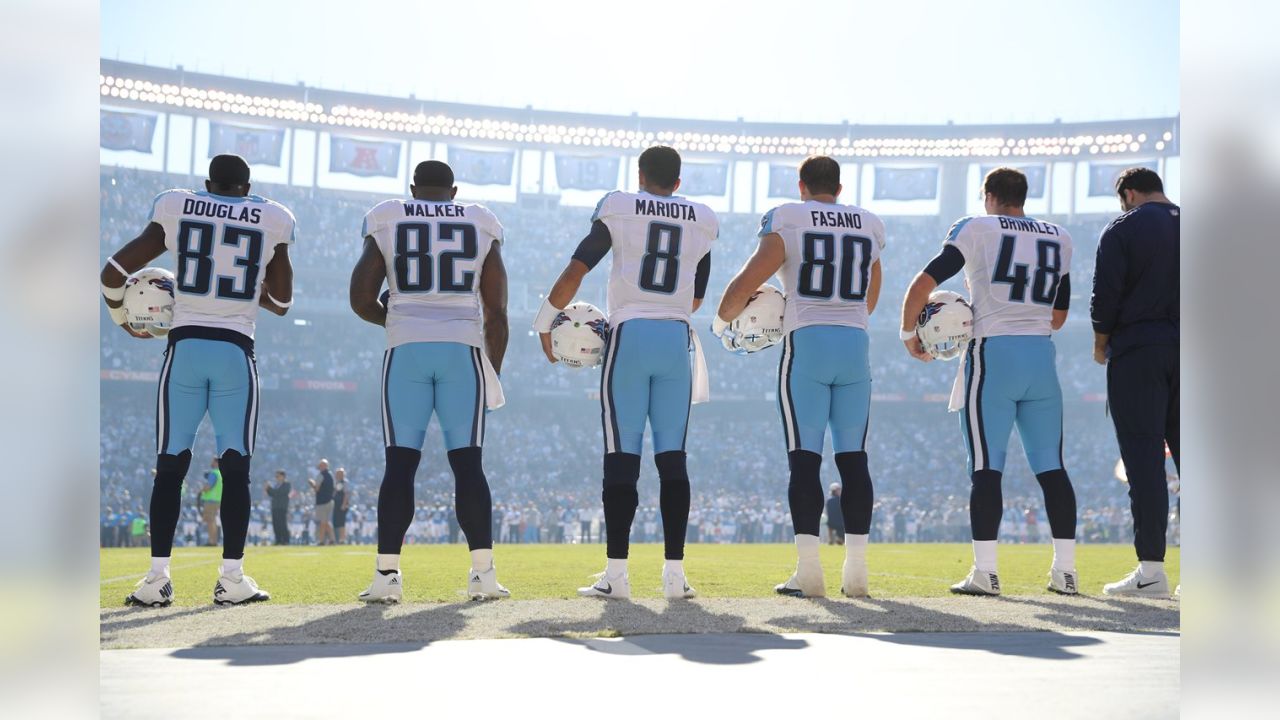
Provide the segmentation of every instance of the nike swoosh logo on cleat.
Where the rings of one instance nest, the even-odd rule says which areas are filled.
[[[1157,584],[1161,581],[1158,580],[1146,583],[1138,582],[1136,586],[1138,590],[1139,589],[1143,589],[1150,586]]]
[[[607,595],[610,595],[612,592],[611,584],[606,583],[605,587],[601,588],[598,584],[595,588],[597,591]]]

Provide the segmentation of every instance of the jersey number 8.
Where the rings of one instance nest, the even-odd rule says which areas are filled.
[[[646,291],[670,294],[675,292],[677,283],[682,231],[681,226],[660,222],[651,222],[648,228],[646,252],[642,260],[639,282],[639,287]]]

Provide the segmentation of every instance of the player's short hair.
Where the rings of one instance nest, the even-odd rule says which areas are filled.
[[[1013,207],[1022,207],[1025,203],[1028,190],[1028,183],[1026,175],[1017,169],[1009,167],[998,167],[988,172],[984,179],[983,186],[984,193],[993,195],[1001,205]]]
[[[679,154],[674,148],[667,146],[654,146],[643,151],[639,157],[639,170],[644,173],[647,181],[662,188],[673,188],[680,177],[681,163],[681,158]]]
[[[287,477],[287,472],[283,469],[277,469],[275,472],[276,475],[283,477]]]
[[[1146,194],[1163,192],[1163,185],[1158,173],[1146,167],[1133,167],[1125,170],[1116,178],[1116,193],[1123,197],[1123,191],[1128,190]]]
[[[250,180],[250,167],[242,157],[234,154],[219,154],[211,159],[209,166],[208,178],[212,183],[224,187],[230,187],[248,184]]]
[[[447,163],[436,160],[429,160],[419,163],[415,168],[413,184],[418,187],[449,188],[454,187],[454,173]]]
[[[840,165],[836,160],[828,156],[810,156],[803,161],[799,169],[799,177],[811,194],[836,194],[840,186]]]

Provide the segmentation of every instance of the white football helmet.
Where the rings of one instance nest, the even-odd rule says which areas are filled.
[[[729,324],[722,340],[727,350],[743,353],[755,353],[781,342],[783,335],[783,317],[785,310],[785,296],[776,287],[766,284],[760,287],[751,297],[745,309]]]
[[[564,365],[574,368],[587,368],[599,366],[603,359],[603,353],[609,328],[607,319],[603,312],[588,302],[575,302],[565,307],[553,320],[550,333],[553,355]]]
[[[127,278],[124,286],[125,294],[123,299],[126,321],[131,329],[138,332],[145,332],[158,337],[167,335],[172,324],[174,304],[174,274],[166,269],[155,267],[150,267],[140,270]]]
[[[959,356],[972,338],[973,315],[971,307],[965,299],[957,293],[943,290],[933,292],[919,317],[916,332],[922,343],[924,349],[934,358],[948,360]]]

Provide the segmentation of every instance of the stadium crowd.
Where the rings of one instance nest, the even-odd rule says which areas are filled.
[[[272,543],[270,504],[262,488],[275,469],[285,469],[293,488],[288,522],[295,542],[311,542],[315,532],[306,480],[319,457],[347,470],[349,499],[348,542],[373,542],[377,491],[384,459],[376,391],[385,338],[380,330],[357,320],[346,307],[347,280],[360,248],[358,230],[363,214],[379,196],[256,184],[253,190],[288,205],[298,218],[294,309],[288,318],[261,318],[256,351],[263,392],[254,470],[252,543]],[[527,209],[491,203],[506,228],[505,259],[511,271],[511,343],[502,375],[509,405],[489,418],[484,464],[494,498],[495,539],[499,542],[598,542],[602,536],[599,491],[598,374],[548,367],[527,327],[535,309],[589,224],[590,208]],[[934,255],[947,225],[931,218],[888,219],[884,296],[871,325],[875,400],[868,448],[877,491],[873,541],[967,541],[968,487],[959,422],[939,400],[949,392],[957,367],[952,363],[919,364],[903,353],[896,337],[898,295],[914,273]],[[776,409],[777,348],[746,359],[721,352],[707,330],[713,301],[696,316],[712,375],[712,403],[693,408],[688,443],[694,494],[689,539],[694,542],[761,542],[790,540],[786,507],[786,461]],[[1127,496],[1112,472],[1118,451],[1103,412],[1104,373],[1088,358],[1091,338],[1086,309],[1096,238],[1106,219],[1096,217],[1071,228],[1076,242],[1074,316],[1057,338],[1059,371],[1067,403],[1064,455],[1078,494],[1082,542],[1124,541],[1128,536]],[[163,343],[137,341],[109,325],[103,312],[102,337],[101,512],[103,545],[145,544],[145,521],[154,461],[154,375],[162,361]],[[101,174],[101,253],[104,259],[144,226],[154,196],[170,185],[157,173],[103,167]],[[418,507],[409,542],[447,542],[459,540],[452,508],[452,479],[436,431],[429,434],[417,480]],[[1036,543],[1048,535],[1039,489],[1014,442],[1005,478],[1004,539]],[[712,299],[754,248],[758,216],[722,215],[721,239],[713,253]],[[634,534],[637,542],[660,539],[656,474],[646,466]],[[203,544],[203,529],[196,506],[199,478],[191,471],[178,543]],[[592,274],[579,296],[604,307],[604,273]],[[196,443],[194,469],[214,454],[207,429]]]

